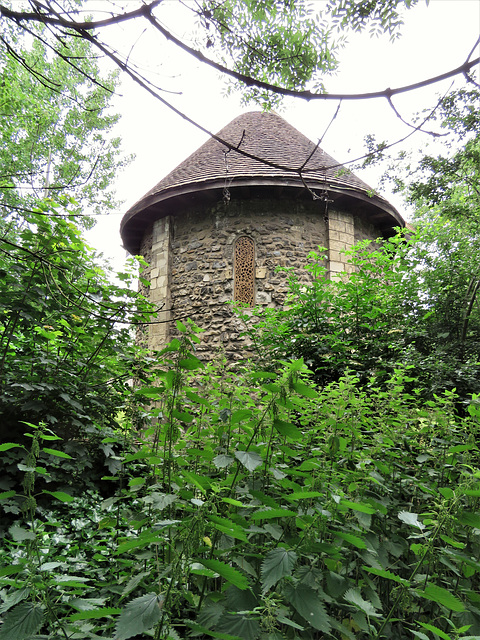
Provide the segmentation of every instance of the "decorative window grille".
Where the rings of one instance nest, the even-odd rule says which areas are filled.
[[[235,242],[234,257],[234,301],[241,302],[253,306],[255,302],[255,252],[254,242],[249,236],[242,236]]]

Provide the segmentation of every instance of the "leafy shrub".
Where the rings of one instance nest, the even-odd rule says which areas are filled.
[[[95,492],[73,499],[65,492],[52,492],[55,510],[35,511],[36,464],[43,450],[51,447],[46,429],[34,429],[24,481],[24,515],[10,528],[2,550],[0,575],[3,621],[0,638],[112,638],[122,640],[135,637],[252,639],[307,638],[448,638],[471,638],[480,635],[479,583],[480,521],[477,510],[480,493],[478,462],[479,401],[474,397],[464,418],[453,411],[457,398],[451,391],[425,403],[406,391],[409,377],[399,368],[380,387],[372,376],[366,385],[353,373],[318,390],[302,360],[284,363],[278,372],[249,369],[241,374],[204,367],[194,355],[195,326],[178,324],[183,339],[173,341],[159,357],[157,377],[136,391],[139,398],[151,402],[151,426],[136,445],[124,451],[120,473],[111,475],[112,497],[102,500]]]

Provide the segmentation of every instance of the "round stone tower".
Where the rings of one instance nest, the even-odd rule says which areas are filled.
[[[239,324],[228,302],[233,300],[252,305],[274,306],[283,304],[287,290],[285,272],[275,270],[279,265],[293,268],[303,279],[308,280],[308,273],[303,270],[308,252],[323,246],[326,250],[330,278],[348,269],[343,252],[360,240],[392,235],[396,226],[404,226],[404,220],[388,202],[275,113],[251,112],[237,117],[164,178],[126,213],[121,224],[121,233],[125,248],[131,253],[143,255],[149,264],[143,275],[149,282],[148,295],[158,308],[157,322],[148,326],[148,344],[151,349],[161,348],[176,332],[175,321],[189,317],[204,330],[199,351],[211,353],[221,346],[229,358],[234,359],[238,349]]]

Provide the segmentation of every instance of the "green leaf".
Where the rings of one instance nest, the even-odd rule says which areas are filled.
[[[308,398],[313,399],[318,397],[318,392],[312,388],[305,384],[300,382],[297,382],[292,385],[294,390],[301,395]]]
[[[480,514],[473,512],[462,511],[458,517],[459,522],[464,525],[474,527],[480,529]]]
[[[13,448],[24,448],[22,445],[14,443],[3,443],[5,444],[0,444],[0,452],[6,451]]]
[[[130,551],[134,549],[141,548],[150,544],[154,542],[163,540],[163,534],[158,532],[154,533],[150,532],[142,536],[128,539],[119,544],[116,551],[115,550],[115,555],[123,553]]]
[[[398,517],[401,521],[409,525],[413,526],[422,530],[426,527],[424,524],[418,520],[418,514],[411,512],[407,512],[403,511],[398,513]]]
[[[106,600],[106,598],[74,598],[68,601],[68,605],[80,611],[94,610],[98,607],[102,607]]]
[[[238,612],[233,613],[225,613],[220,619],[218,625],[218,629],[229,634],[234,634],[244,640],[256,640],[259,636],[261,632],[258,619],[246,614]]]
[[[391,580],[408,587],[410,585],[409,581],[398,576],[387,570],[379,569],[373,567],[369,567],[364,565],[363,564],[362,569],[372,574],[386,579]]]
[[[2,500],[7,499],[16,495],[16,491],[15,490],[11,490],[9,491],[8,491],[0,493],[0,500]]]
[[[213,578],[218,577],[218,574],[214,571],[205,567],[201,564],[197,562],[193,562],[190,566],[190,573],[197,575],[205,576],[209,578]]]
[[[25,568],[23,564],[16,564],[14,565],[9,565],[4,567],[0,567],[0,577],[12,575],[19,573]]]
[[[467,489],[464,491],[464,495],[470,496],[473,497],[480,497],[480,488],[476,488],[478,489]]]
[[[194,370],[205,367],[202,361],[196,357],[191,356],[188,358],[179,360],[179,367],[183,369],[190,370]]]
[[[287,517],[295,517],[297,514],[293,511],[285,509],[267,509],[261,510],[255,512],[250,515],[250,519],[254,521],[260,520],[264,520],[280,518]]]
[[[176,409],[172,409],[172,416],[183,422],[189,423],[193,421],[194,417],[190,414],[189,413],[180,411]]]
[[[236,451],[235,456],[240,462],[244,466],[250,471],[254,472],[253,471],[259,466],[263,463],[263,461],[260,455],[254,452],[242,451]]]
[[[163,597],[154,593],[150,593],[143,596],[136,598],[129,602],[123,610],[117,622],[114,639],[117,640],[126,640],[134,636],[142,634],[150,629],[160,620],[163,601]]]
[[[187,327],[179,320],[176,321],[176,326],[179,331],[183,333],[186,333],[187,331]]]
[[[25,640],[34,635],[41,626],[43,621],[43,607],[37,604],[26,602],[22,602],[16,606],[5,616],[4,621],[0,629],[0,639],[11,640]]]
[[[153,492],[143,498],[142,501],[146,504],[152,505],[152,507],[161,511],[167,507],[175,502],[179,497],[175,494],[166,494],[158,492]]]
[[[70,621],[93,619],[97,619],[121,613],[122,609],[109,607],[104,607],[106,608],[88,610],[73,614],[69,617]]]
[[[260,371],[256,371],[258,372],[251,372],[249,376],[253,379],[275,379],[278,375],[272,372]]]
[[[7,595],[4,600],[3,604],[0,605],[0,614],[4,613],[17,604],[28,597],[30,593],[30,588],[21,588],[23,589],[18,589]]]
[[[420,596],[432,601],[436,602],[455,612],[461,612],[465,610],[463,603],[455,596],[446,589],[434,584],[428,584],[425,590],[422,591],[418,589],[415,590]]]
[[[277,620],[282,624],[286,624],[286,625],[302,631],[306,628],[302,626],[281,615],[277,615]]]
[[[376,617],[380,616],[376,612],[375,608],[371,602],[363,599],[358,588],[352,588],[347,590],[343,597],[346,601],[351,603],[358,609],[365,613],[368,616],[372,616]]]
[[[310,499],[323,496],[323,493],[316,491],[298,491],[300,492],[295,492],[287,496],[286,495],[286,499],[290,501],[297,501],[305,499]]]
[[[282,436],[297,440],[301,438],[303,434],[294,424],[275,418],[273,422],[274,427]]]
[[[439,493],[445,498],[447,499],[451,499],[454,495],[454,491],[449,487],[441,487],[439,488],[438,489]]]
[[[146,480],[146,478],[142,477],[134,477],[129,480],[128,485],[130,487],[141,487],[145,484]]]
[[[235,460],[231,456],[223,454],[220,454],[215,457],[214,457],[212,461],[216,468],[223,468],[229,466]]]
[[[248,579],[241,572],[226,564],[216,559],[199,559],[197,561],[207,568],[213,570],[230,583],[242,590],[248,589],[249,587]]]
[[[27,540],[35,540],[36,537],[34,532],[15,525],[10,527],[9,532],[15,541],[19,542]]]
[[[282,578],[291,575],[297,559],[297,554],[292,550],[287,550],[282,548],[278,548],[270,551],[266,556],[261,566],[262,589],[264,594],[266,592]]]
[[[271,393],[274,394],[280,393],[281,389],[280,385],[273,383],[262,384],[262,388]]]
[[[374,514],[377,510],[368,504],[352,502],[347,500],[341,499],[340,504],[341,504],[353,510],[364,513],[369,514]]]
[[[121,594],[122,598],[125,597],[135,589],[145,577],[149,575],[149,572],[145,571],[132,576],[128,582],[123,589]]]
[[[312,588],[304,584],[300,583],[296,585],[291,584],[287,584],[284,590],[284,594],[287,600],[295,609],[312,627],[327,634],[331,629],[330,618],[326,612],[325,608],[318,595]]]
[[[56,450],[48,448],[42,448],[42,451],[46,453],[60,458],[69,459],[74,459],[70,455],[61,451]]]
[[[419,640],[430,640],[429,636],[423,633],[412,629],[411,632],[416,638],[419,638]]]
[[[366,549],[367,545],[363,539],[359,537],[349,533],[339,532],[335,531],[334,534],[335,536],[339,537],[350,544],[360,549]]]
[[[186,390],[185,393],[186,397],[190,399],[193,402],[206,406],[210,406],[210,401],[206,399],[201,397],[197,394],[194,392],[190,390]]]
[[[223,533],[228,536],[247,542],[246,534],[244,529],[235,523],[227,519],[212,515],[213,516],[208,516],[208,519],[217,530]]]
[[[64,492],[60,491],[51,492],[43,489],[43,493],[49,494],[62,502],[69,503],[73,501],[74,501],[74,497],[73,497],[68,494]]]
[[[244,421],[247,420],[251,419],[252,415],[253,415],[252,410],[248,409],[239,409],[232,413],[230,420],[231,424],[234,425]]]
[[[420,625],[427,630],[437,635],[444,640],[451,640],[450,636],[449,636],[443,631],[439,629],[435,626],[427,623],[419,622]]]

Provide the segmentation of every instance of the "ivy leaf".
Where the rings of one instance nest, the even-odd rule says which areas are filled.
[[[127,604],[119,618],[116,625],[115,640],[126,640],[134,636],[141,634],[150,629],[158,622],[161,616],[161,609],[163,602],[163,597],[154,593],[150,593],[134,599]]]
[[[377,614],[373,605],[370,601],[364,600],[360,593],[358,589],[354,588],[350,588],[343,596],[346,601],[351,603],[358,609],[365,613],[368,616],[372,617],[373,616],[378,618],[379,614]]]
[[[25,640],[35,634],[42,624],[43,620],[43,607],[37,604],[26,602],[22,602],[16,606],[6,615],[3,623],[0,629],[0,638],[7,640]]]
[[[312,588],[304,584],[300,583],[295,586],[292,584],[287,584],[284,593],[287,600],[295,609],[313,628],[327,633],[331,630],[330,618],[326,612],[325,608],[318,595]]]
[[[240,462],[244,466],[250,471],[254,472],[253,471],[259,466],[263,463],[263,461],[260,455],[254,452],[242,451],[236,451],[235,456]]]
[[[455,612],[461,612],[465,610],[463,603],[455,596],[446,589],[433,584],[429,584],[424,591],[416,590],[419,595],[427,599],[438,603]]]
[[[178,499],[178,496],[174,494],[166,494],[158,492],[153,492],[143,498],[142,501],[146,504],[151,504],[153,508],[157,509],[161,511],[173,503]]]
[[[294,551],[281,548],[277,548],[270,551],[266,556],[262,564],[261,568],[262,588],[264,594],[282,578],[291,575],[297,559],[297,555]]]
[[[247,578],[239,571],[228,565],[216,559],[201,559],[197,561],[207,568],[213,570],[230,583],[242,590],[248,589],[249,585]]]
[[[34,532],[25,529],[16,525],[12,525],[9,530],[9,532],[15,541],[20,542],[26,540],[35,540],[36,537]]]

